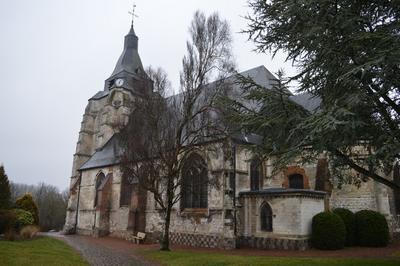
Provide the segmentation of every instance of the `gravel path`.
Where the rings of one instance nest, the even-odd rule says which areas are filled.
[[[97,238],[85,236],[73,235],[69,235],[65,236],[57,233],[46,233],[45,235],[52,237],[55,237],[65,242],[79,252],[83,257],[87,261],[92,265],[100,266],[139,265],[137,266],[146,265],[157,265],[153,263],[146,261],[142,258],[136,255],[134,250],[136,246],[124,240],[109,237]]]

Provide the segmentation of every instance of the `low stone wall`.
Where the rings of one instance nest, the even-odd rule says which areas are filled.
[[[305,250],[310,247],[308,238],[273,238],[253,237],[240,237],[240,247],[246,247],[262,249],[270,249],[291,250]]]
[[[189,246],[196,247],[217,248],[228,249],[233,249],[237,246],[235,244],[236,242],[234,238],[226,238],[222,236],[218,235],[191,234],[187,233],[170,233],[170,239],[171,243],[176,244]]]

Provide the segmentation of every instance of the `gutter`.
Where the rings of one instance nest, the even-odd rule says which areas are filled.
[[[236,146],[234,143],[232,146],[232,164],[233,172],[232,170],[233,180],[233,211],[234,233],[235,238],[236,240],[237,232],[237,228],[236,209]]]

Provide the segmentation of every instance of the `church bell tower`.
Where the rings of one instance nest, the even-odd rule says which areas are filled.
[[[123,50],[110,77],[106,79],[103,90],[97,92],[94,96],[90,98],[84,112],[75,153],[73,160],[72,173],[70,185],[70,193],[64,230],[67,232],[75,232],[79,226],[79,210],[85,206],[90,202],[91,198],[87,198],[89,194],[80,193],[82,178],[82,173],[89,169],[100,169],[117,163],[119,154],[116,138],[118,132],[127,124],[131,110],[131,106],[135,99],[152,91],[151,87],[152,83],[144,70],[138,51],[138,37],[135,33],[132,22],[129,32],[125,37]]]
[[[124,40],[124,46],[123,51],[119,58],[113,71],[111,75],[105,82],[104,90],[110,91],[114,88],[123,88],[127,90],[136,95],[144,94],[144,84],[140,83],[149,79],[148,78],[144,70],[138,51],[138,38],[135,32],[132,24],[130,29]]]

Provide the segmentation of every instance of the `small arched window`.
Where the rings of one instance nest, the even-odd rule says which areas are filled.
[[[303,175],[299,174],[293,174],[288,177],[289,179],[289,188],[300,189],[304,189],[304,184]]]
[[[208,202],[208,180],[206,163],[200,155],[193,153],[186,159],[182,168],[182,176],[183,180],[182,189],[182,208],[207,208]]]
[[[250,164],[250,187],[251,191],[257,191],[260,189],[260,185],[261,173],[262,173],[261,168],[262,166],[260,160],[256,159],[253,159]]]
[[[262,231],[272,232],[273,226],[273,215],[272,210],[269,204],[265,202],[261,205],[260,212],[260,217],[261,221],[260,222]]]
[[[100,172],[102,173],[98,174],[96,179],[95,186],[96,193],[95,196],[94,205],[95,207],[100,205],[100,198],[101,186],[104,181],[105,181],[105,177],[104,173]]]

